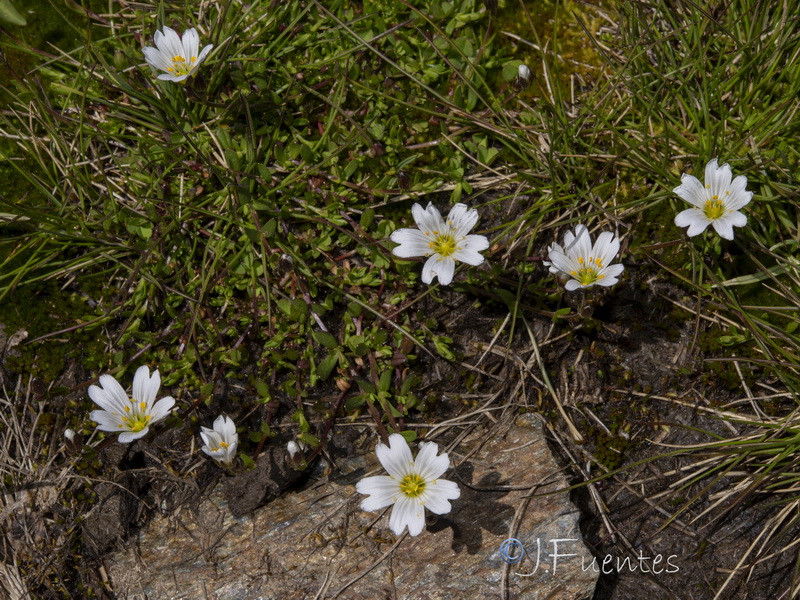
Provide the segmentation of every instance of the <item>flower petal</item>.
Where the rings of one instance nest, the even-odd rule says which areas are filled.
[[[145,60],[154,68],[165,71],[172,67],[172,63],[168,59],[162,52],[152,47],[146,47],[142,49],[145,56]]]
[[[418,227],[422,233],[429,236],[433,236],[435,231],[444,231],[444,223],[438,210],[430,202],[428,206],[425,210],[419,204],[415,204],[412,208],[412,214]]]
[[[705,170],[705,185],[713,186],[713,182],[717,179],[718,163],[718,158],[713,158],[706,163]],[[711,190],[711,187],[707,188]]]
[[[359,481],[356,485],[357,492],[370,495],[360,503],[361,509],[367,511],[375,511],[390,505],[394,503],[401,493],[398,481],[388,476],[375,476],[373,477],[367,477]]]
[[[609,287],[615,285],[619,281],[617,277],[609,277],[607,276],[602,279],[598,279],[594,284],[604,287]]]
[[[125,426],[122,420],[121,415],[112,413],[104,410],[95,410],[90,413],[89,418],[98,424],[96,428],[102,431],[109,432],[120,432],[120,425]]]
[[[572,258],[583,257],[581,258],[587,259],[592,252],[592,247],[591,236],[588,229],[585,225],[580,224],[575,227],[575,238],[572,244],[566,248],[568,255]]]
[[[408,228],[405,228],[394,231],[389,238],[394,242],[400,245],[392,249],[393,254],[401,258],[409,258],[421,256],[429,256],[432,252],[430,247],[431,241],[420,230]]]
[[[389,446],[379,443],[376,449],[376,454],[379,461],[385,470],[392,476],[399,480],[403,478],[410,473],[414,463],[411,451],[405,439],[401,434],[391,434],[389,437]]]
[[[702,208],[709,195],[701,182],[696,177],[684,173],[681,180],[682,184],[672,190],[677,195],[694,206],[700,208]]]
[[[175,403],[174,398],[168,396],[161,399],[157,402],[155,404],[149,412],[151,419],[151,423],[155,423],[166,417],[170,412]]]
[[[690,238],[701,233],[705,230],[709,223],[709,222],[702,211],[696,208],[691,208],[683,211],[677,215],[674,220],[677,227],[689,227],[687,234]]]
[[[143,401],[147,402],[150,378],[148,367],[143,365],[138,368],[134,376],[132,390],[132,399],[138,403]],[[148,407],[152,405],[149,403]]]
[[[726,215],[718,219],[713,220],[711,223],[713,227],[720,237],[729,240],[734,240],[733,223],[734,219],[731,219],[729,215]],[[735,213],[743,216],[742,213]],[[746,223],[746,216],[745,218],[745,225]]]
[[[469,235],[459,246],[459,247],[452,255],[454,259],[473,266],[478,266],[484,262],[484,258],[479,252],[488,248],[489,244],[488,239],[480,235]]]
[[[160,80],[178,82],[184,81],[188,78],[188,74],[179,76],[176,76],[168,73],[158,74],[157,78]]]
[[[573,271],[577,271],[579,267],[572,258],[555,250],[551,250],[548,257],[553,267],[555,267],[556,271],[551,267],[551,272],[554,272],[558,271],[568,275]]]
[[[597,280],[602,285],[609,285],[606,283],[604,283],[605,279],[612,278],[617,278],[624,270],[624,266],[621,264],[613,264],[603,269],[601,273],[604,277],[603,280]]]
[[[470,209],[463,203],[459,203],[454,205],[449,214],[447,220],[447,224],[451,229],[457,239],[467,235],[475,226],[479,218],[478,210]]]
[[[128,396],[124,390],[114,377],[106,374],[99,377],[99,382],[102,387],[102,392],[98,395],[99,388],[92,386],[89,389],[90,398],[102,407],[113,412],[124,412],[125,407],[130,405]],[[105,400],[105,405],[101,402]],[[94,396],[92,389],[94,387]]]
[[[225,455],[225,450],[218,447],[220,446],[215,446],[216,450],[212,450],[210,446],[206,445],[201,448],[201,451],[208,455],[216,460],[221,460]]]
[[[207,44],[200,53],[197,60],[197,64],[199,67],[199,65],[205,58],[212,49],[213,48],[213,44]]]
[[[574,279],[571,279],[565,283],[565,289],[568,291],[573,291],[579,288],[584,287],[581,283]]]
[[[724,206],[730,210],[738,210],[748,205],[753,198],[753,192],[747,192],[743,190],[742,191],[732,192]]]
[[[409,498],[402,494],[395,504],[390,517],[389,526],[396,535],[400,536],[407,525],[410,535],[415,536],[419,534],[424,527],[425,522],[424,517],[424,509],[418,500]]]
[[[126,431],[120,434],[118,441],[120,443],[129,443],[145,436],[149,432],[149,427],[145,427],[139,432]]]
[[[729,189],[731,185],[732,175],[730,164],[725,163],[721,167],[717,167],[711,180],[707,176],[705,184],[711,184],[710,190],[712,194],[722,198]],[[716,163],[716,159],[712,159],[706,169],[706,174],[708,175],[709,168],[708,167],[712,162]]]
[[[235,437],[238,438],[238,434],[236,432],[236,428],[235,424],[231,418],[224,416],[219,416],[214,423],[214,429],[218,431],[227,440],[231,440]]]
[[[606,231],[599,235],[592,249],[592,255],[596,258],[600,259],[603,265],[609,265],[616,257],[620,248],[620,241],[612,232]]]
[[[484,256],[471,248],[460,248],[453,253],[453,258],[474,267],[483,264]],[[472,235],[468,237],[479,237]]]
[[[438,444],[431,442],[422,442],[420,446],[415,462],[414,471],[417,475],[423,478],[426,482],[438,479],[450,466],[448,455],[444,453],[438,456]]]
[[[181,39],[184,58],[189,62],[193,57],[196,61],[199,51],[199,36],[195,28],[190,28],[184,32]]]
[[[426,508],[435,514],[442,515],[450,512],[452,508],[448,500],[456,499],[460,497],[460,490],[458,486],[455,482],[440,479],[427,486],[423,495],[423,503]]]
[[[165,26],[164,30],[165,34],[165,42],[170,60],[175,57],[178,56],[185,58],[183,46],[180,35],[174,30]]]
[[[219,437],[217,433],[207,428],[201,426],[201,430],[200,435],[204,443],[204,447],[213,448],[218,448],[220,444],[219,443]]]
[[[426,262],[423,267],[422,276],[422,281],[427,284],[431,283],[434,276],[438,276],[440,285],[448,285],[452,280],[455,267],[455,262],[452,257],[443,257],[438,254],[433,254]]]

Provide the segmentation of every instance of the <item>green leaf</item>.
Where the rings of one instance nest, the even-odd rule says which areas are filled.
[[[417,439],[417,435],[415,431],[407,430],[399,433],[401,434],[408,443],[415,441]]]
[[[299,439],[308,445],[314,448],[318,447],[320,443],[320,439],[310,433],[303,433],[299,435]]]
[[[26,20],[14,7],[9,0],[0,0],[0,21],[13,25],[20,26],[24,26],[27,24]]]
[[[338,363],[338,353],[332,353],[324,359],[318,366],[317,371],[319,377],[324,380],[328,378],[335,367]]]
[[[367,229],[371,225],[374,220],[375,213],[373,208],[368,208],[361,214],[360,224],[362,228]]]
[[[335,337],[331,334],[326,332],[320,331],[313,331],[312,334],[313,338],[321,345],[328,349],[332,349],[337,348],[339,344]]]

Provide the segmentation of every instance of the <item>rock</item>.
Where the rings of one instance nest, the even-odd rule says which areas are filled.
[[[226,481],[224,487],[227,504],[234,516],[242,516],[249,513],[277,497],[295,481],[301,478],[303,473],[292,468],[285,445],[271,446],[258,458],[254,469],[240,473]]]
[[[157,516],[124,551],[107,557],[108,570],[117,596],[129,598],[247,600],[289,598],[365,599],[392,598],[423,600],[445,599],[544,598],[551,600],[581,600],[592,596],[598,574],[587,568],[593,557],[580,539],[577,510],[565,492],[530,497],[532,493],[552,492],[568,485],[547,446],[538,420],[526,414],[500,431],[461,443],[450,456],[457,469],[448,471],[444,478],[460,481],[462,493],[450,514],[432,518],[420,536],[395,538],[388,528],[388,512],[367,513],[359,510],[361,495],[355,492],[354,483],[379,466],[373,449],[339,462],[340,472],[307,484],[303,489],[284,494],[246,517],[234,517],[219,487],[195,510],[183,507],[167,518]],[[500,558],[500,545],[509,537],[517,538],[528,553],[520,564],[509,565]],[[556,543],[559,555],[553,563],[553,539]],[[508,551],[511,556],[519,554],[518,546]]]

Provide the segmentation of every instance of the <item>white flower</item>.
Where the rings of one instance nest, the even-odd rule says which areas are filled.
[[[610,264],[620,250],[620,241],[610,232],[602,232],[593,246],[588,229],[583,225],[576,225],[574,234],[568,230],[564,237],[564,247],[554,242],[548,249],[548,261],[543,261],[544,266],[549,266],[550,273],[562,273],[573,277],[564,285],[568,291],[595,285],[610,286],[618,282],[618,278],[624,269],[622,264]]]
[[[450,466],[447,454],[438,455],[438,445],[434,443],[422,443],[415,461],[407,444],[401,434],[391,434],[389,438],[389,447],[379,443],[376,449],[377,458],[390,475],[367,477],[357,483],[356,490],[360,493],[370,495],[360,503],[363,510],[374,511],[395,503],[388,525],[396,535],[400,535],[407,525],[410,535],[415,536],[421,532],[425,524],[424,513],[425,506],[435,514],[446,514],[452,509],[448,500],[457,499],[461,493],[456,482],[438,479]]]
[[[199,36],[196,29],[192,28],[184,32],[182,39],[173,29],[165,26],[162,31],[156,31],[154,38],[156,48],[150,47],[142,48],[146,60],[152,67],[166,72],[158,75],[158,79],[179,82],[183,81],[193,74],[213,47],[212,43],[206,46],[199,53]]]
[[[730,166],[726,163],[718,167],[716,158],[708,162],[705,169],[705,186],[696,177],[683,173],[680,185],[672,191],[694,207],[687,209],[675,216],[675,224],[679,227],[689,227],[687,235],[691,237],[700,234],[711,224],[722,238],[729,240],[734,238],[733,226],[740,227],[747,225],[747,217],[738,211],[752,200],[753,193],[745,190],[747,183],[746,177],[741,175],[733,179]]]
[[[518,79],[524,81],[528,81],[530,77],[530,69],[524,64],[520,64],[518,67]]]
[[[431,283],[434,276],[438,276],[440,285],[448,285],[453,279],[456,260],[475,266],[480,265],[485,258],[478,253],[489,248],[489,240],[483,235],[467,235],[475,226],[479,217],[476,209],[468,209],[466,205],[460,203],[453,206],[445,223],[436,208],[430,203],[426,209],[415,203],[412,208],[412,214],[419,229],[402,228],[391,233],[391,240],[399,245],[392,250],[393,254],[401,258],[421,256],[431,257],[425,263],[422,273],[422,281],[427,284]]]
[[[141,366],[134,375],[132,399],[127,395],[115,378],[109,375],[100,376],[99,381],[102,387],[90,386],[88,392],[91,399],[104,410],[93,410],[89,417],[98,424],[97,429],[107,432],[122,432],[117,440],[121,443],[128,443],[140,438],[147,434],[150,426],[166,417],[176,402],[172,397],[164,397],[155,403],[155,398],[160,386],[160,376],[158,370],[154,371],[151,378],[147,366]]]
[[[213,422],[213,429],[206,428],[201,426],[201,436],[205,444],[202,448],[202,451],[217,460],[225,464],[230,465],[235,458],[238,444],[238,436],[234,422],[228,417],[220,416]]]

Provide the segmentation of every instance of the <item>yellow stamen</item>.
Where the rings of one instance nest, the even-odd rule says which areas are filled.
[[[188,75],[192,69],[196,59],[194,56],[189,62],[184,56],[177,55],[172,57],[172,67],[168,67],[167,70],[179,76]]]
[[[582,286],[589,286],[605,276],[600,274],[594,267],[585,267],[580,269],[576,272],[572,271],[570,273]],[[580,257],[578,260],[583,264],[583,262]]]
[[[722,201],[718,199],[714,195],[714,199],[706,201],[703,211],[705,216],[711,221],[721,218],[725,213],[725,207]]]
[[[426,484],[424,480],[417,474],[410,474],[403,479],[400,483],[400,489],[403,494],[410,498],[414,498],[420,496],[424,491]]]
[[[438,254],[442,257],[450,257],[458,248],[455,238],[451,234],[446,233],[439,235],[439,232],[434,232],[437,236],[430,245],[431,249],[433,249],[434,253]]]

